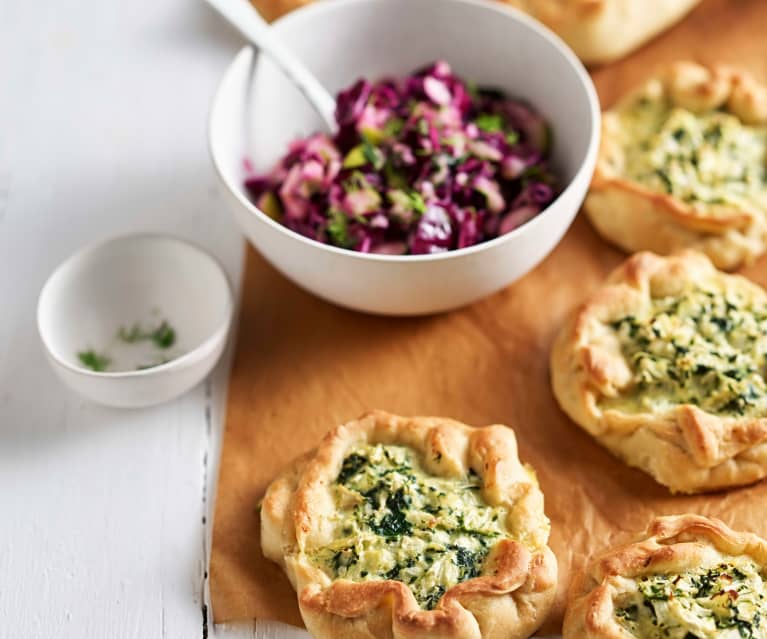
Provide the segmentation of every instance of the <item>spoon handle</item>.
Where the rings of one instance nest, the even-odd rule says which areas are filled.
[[[334,133],[337,129],[335,118],[335,99],[296,55],[272,34],[270,27],[253,6],[246,0],[205,0],[255,46],[269,57],[301,91],[322,119],[330,131]]]

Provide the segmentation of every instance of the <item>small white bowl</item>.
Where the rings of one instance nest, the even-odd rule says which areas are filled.
[[[198,247],[168,236],[144,234],[119,237],[88,247],[72,256],[57,268],[43,287],[38,301],[37,318],[39,333],[54,370],[69,387],[95,402],[116,407],[137,407],[157,404],[179,396],[200,382],[215,365],[225,346],[233,310],[233,296],[226,274],[217,261]],[[136,324],[144,334],[155,330],[164,321],[175,331],[175,338],[170,346],[160,347],[150,337],[130,342],[118,336],[121,329],[129,331]],[[82,363],[79,353],[91,352],[110,361],[104,372],[93,371]]]
[[[600,108],[594,86],[580,62],[560,39],[525,14],[494,3],[468,0],[334,0],[306,6],[273,23],[275,34],[295,50],[329,90],[336,92],[363,76],[374,80],[385,75],[403,75],[438,59],[446,59],[457,73],[481,85],[498,87],[533,104],[552,125],[554,141],[553,165],[566,188],[544,212],[511,233],[473,247],[436,255],[394,256],[364,254],[324,245],[292,232],[257,209],[243,190],[246,157],[258,171],[268,171],[285,152],[290,141],[322,129],[322,124],[301,95],[267,58],[255,56],[250,48],[243,49],[229,67],[217,91],[210,114],[209,139],[212,158],[238,222],[252,243],[277,269],[300,286],[325,299],[345,307],[380,314],[403,315],[427,314],[462,306],[502,288],[528,272],[553,249],[571,223],[582,202],[593,172],[599,139]]]

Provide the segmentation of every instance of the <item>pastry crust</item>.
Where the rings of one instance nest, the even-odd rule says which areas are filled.
[[[626,55],[683,18],[701,0],[500,0],[532,15],[560,35],[586,64],[600,64],[610,62]],[[313,0],[251,0],[266,19],[271,21],[296,8],[309,4]]]
[[[681,19],[697,4],[699,0],[504,0],[504,1],[531,14],[557,33],[570,45],[578,56],[587,64],[600,64],[615,60],[629,53]]]
[[[642,315],[659,297],[679,295],[693,287],[727,292],[763,309],[767,303],[766,291],[744,278],[717,271],[705,256],[691,250],[669,257],[643,252],[632,256],[612,273],[603,287],[598,290],[576,311],[557,336],[551,354],[551,375],[554,394],[564,411],[603,445],[628,464],[642,469],[675,492],[695,493],[755,482],[767,475],[767,420],[763,414],[722,414],[716,411],[708,412],[690,403],[679,403],[672,397],[669,402],[629,410],[611,403],[635,389],[633,372],[613,324],[623,318]]]
[[[730,270],[752,261],[764,252],[767,245],[767,188],[761,203],[744,210],[727,203],[702,209],[671,195],[654,190],[627,177],[624,172],[626,157],[621,141],[623,133],[620,115],[623,110],[642,101],[664,101],[697,114],[709,113],[714,110],[721,110],[736,116],[744,125],[767,126],[767,89],[745,72],[722,66],[705,67],[691,62],[679,62],[625,97],[617,106],[603,114],[600,151],[591,188],[585,202],[585,210],[599,234],[628,252],[647,250],[665,254],[686,248],[694,248],[707,254],[717,267]]]
[[[767,568],[767,542],[754,534],[734,531],[719,520],[691,514],[656,518],[637,542],[609,550],[597,558],[574,578],[569,589],[562,639],[631,639],[632,635],[616,621],[616,600],[624,588],[626,579],[635,579],[648,575],[663,574],[672,576],[735,557],[748,558],[756,564],[763,577]]]
[[[543,496],[531,470],[519,462],[513,430],[499,425],[476,428],[443,418],[403,418],[377,410],[332,430],[315,451],[282,474],[270,485],[262,505],[262,546],[265,556],[281,564],[297,591],[300,610],[309,632],[318,639],[372,638],[376,637],[462,639],[521,638],[530,636],[543,621],[552,604],[557,583],[557,563],[547,544],[549,525],[543,510]],[[339,475],[345,457],[356,445],[379,444],[405,446],[420,455],[425,471],[437,477],[465,478],[471,469],[481,477],[481,494],[487,505],[508,507],[506,526],[512,537],[495,541],[479,574],[448,589],[433,610],[421,609],[409,587],[400,581],[334,579],[310,560],[309,553],[333,541],[329,521],[334,508],[331,486]]]

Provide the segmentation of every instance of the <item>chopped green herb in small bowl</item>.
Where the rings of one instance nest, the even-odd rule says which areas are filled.
[[[168,363],[179,355],[169,351],[176,342],[176,331],[167,320],[163,319],[158,324],[135,322],[129,326],[121,326],[111,344],[104,352],[97,352],[92,349],[79,351],[77,355],[83,366],[95,372],[107,372],[115,359],[113,370],[144,370]]]
[[[224,348],[231,320],[233,298],[227,277],[219,264],[199,248],[171,237],[152,235],[134,235],[115,239],[88,248],[74,255],[57,269],[43,288],[38,305],[38,328],[50,362],[61,379],[75,391],[96,402],[117,407],[147,406],[169,400],[192,388],[211,370]]]

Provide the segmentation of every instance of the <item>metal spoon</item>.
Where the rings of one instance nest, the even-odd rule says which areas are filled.
[[[337,129],[334,113],[336,105],[335,99],[296,55],[274,36],[268,24],[247,0],[205,0],[252,44],[270,58],[299,89],[322,119],[330,132],[335,133]]]

